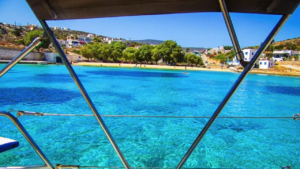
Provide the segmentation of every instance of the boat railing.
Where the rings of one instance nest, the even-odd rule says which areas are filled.
[[[54,166],[50,162],[46,156],[23,126],[18,119],[22,116],[40,116],[38,117],[45,116],[64,116],[87,117],[92,117],[95,115],[91,114],[68,114],[46,113],[41,112],[23,111],[17,111],[17,116],[15,116],[9,112],[1,112],[0,110],[0,116],[2,116],[6,117],[11,120],[23,135],[46,165],[42,166],[24,166],[4,167],[7,169],[17,168],[20,169],[42,169],[49,168],[54,169]],[[123,118],[205,118],[209,120],[210,116],[170,116],[138,115],[101,115],[102,117]],[[296,114],[295,114],[290,117],[278,117],[256,116],[220,116],[216,118],[225,119],[287,119],[300,120],[300,113]],[[55,169],[67,169],[90,168],[102,168],[104,167],[94,166],[88,166],[70,165],[66,165],[56,164]],[[120,167],[111,167],[105,166],[105,168],[123,168],[122,166]],[[130,167],[133,168],[154,168],[152,167]],[[154,167],[157,168],[161,168],[159,167]]]
[[[43,152],[35,142],[33,139],[23,126],[15,116],[8,112],[0,112],[0,116],[2,116],[6,117],[12,121],[22,134],[30,144],[31,146],[36,152],[42,160],[43,160],[47,167],[53,169],[53,168],[50,162],[47,158]]]

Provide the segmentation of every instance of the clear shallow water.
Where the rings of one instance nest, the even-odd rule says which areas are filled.
[[[191,71],[189,75],[185,75],[180,71],[128,69],[74,66],[75,69],[95,104],[101,114],[156,115],[202,116],[210,116],[216,108],[238,76],[234,73]],[[217,119],[202,141],[195,150],[185,165],[188,168],[203,168],[207,167],[230,168],[278,168],[289,165],[293,168],[300,168],[300,143],[299,121],[287,119]],[[131,167],[175,167],[180,161],[208,119],[123,118],[104,117],[103,118]],[[92,114],[72,79],[64,66],[52,65],[41,66],[35,65],[18,65],[0,79],[0,106],[2,111],[19,110],[67,114]],[[48,116],[38,117],[22,116],[20,121],[31,135],[53,164],[69,164],[89,166],[122,166],[122,165],[94,117],[52,117]],[[222,112],[220,116],[282,116],[289,117],[299,112],[300,106],[300,78],[262,75],[248,75],[243,83]],[[0,154],[0,166],[25,165],[37,165],[43,163],[13,124],[4,117],[0,117],[0,135],[21,141],[17,149]],[[0,68],[5,67],[1,63]]]

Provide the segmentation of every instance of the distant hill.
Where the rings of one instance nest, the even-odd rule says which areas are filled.
[[[150,46],[150,44],[154,45],[158,45],[164,43],[164,41],[160,40],[148,39],[144,39],[146,40],[131,40],[131,41],[140,43],[145,44],[149,44]]]

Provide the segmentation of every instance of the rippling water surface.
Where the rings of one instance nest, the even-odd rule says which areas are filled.
[[[188,116],[210,116],[236,79],[239,74],[222,72],[192,71],[187,76],[180,71],[112,68],[74,66],[75,70],[100,113],[114,115],[147,115]],[[217,119],[202,141],[195,150],[185,165],[186,168],[278,168],[289,165],[293,168],[300,168],[300,121],[295,121],[291,119]],[[132,167],[175,167],[184,155],[207,121],[207,119],[167,118],[136,118],[102,117],[127,160]],[[41,112],[68,114],[93,114],[64,66],[52,65],[17,65],[0,79],[0,111],[9,111],[22,110]],[[23,116],[18,118],[53,164],[68,164],[88,166],[123,166],[94,117],[59,117],[47,116],[37,117]],[[300,78],[290,77],[258,75],[248,75],[243,83],[222,112],[220,116],[250,116],[289,117],[300,112]],[[4,117],[0,117],[0,135],[20,141],[20,146],[13,150],[0,154],[0,166],[27,165],[39,165],[43,163],[13,124]],[[1,63],[0,68],[5,67]]]

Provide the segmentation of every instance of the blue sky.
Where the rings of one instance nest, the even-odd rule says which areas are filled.
[[[183,47],[214,47],[224,45],[232,45],[221,13],[190,13],[188,14],[177,14],[165,15],[143,16],[107,18],[91,19],[78,20],[60,21],[50,21],[47,23],[51,26],[69,27],[70,29],[84,31],[106,36],[120,38],[135,40],[147,39],[170,40],[174,40]],[[280,18],[280,16],[272,15],[244,14],[234,13],[231,15],[240,43],[242,47],[258,45],[261,43]],[[39,24],[38,21],[25,0],[0,0],[0,22],[13,24],[15,22],[19,25],[25,25],[28,23],[35,24]],[[283,40],[296,37],[300,37],[300,6],[298,8],[275,38],[275,41]]]

